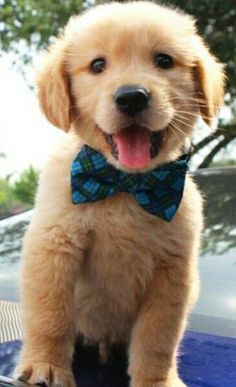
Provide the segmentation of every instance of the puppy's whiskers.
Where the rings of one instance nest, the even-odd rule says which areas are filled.
[[[200,116],[204,119],[210,119],[210,116],[196,113],[192,112],[186,111],[177,110],[176,116],[179,116],[180,118],[184,118],[189,121],[190,121],[191,116],[193,118],[199,118]],[[186,115],[188,116],[190,117],[186,117]],[[179,114],[180,113],[182,114]]]
[[[179,144],[182,144],[182,142],[179,136],[176,132],[175,130],[179,131],[178,130],[178,129],[174,123],[172,121],[168,126],[168,127],[175,136],[177,139]]]
[[[178,121],[174,119],[174,120],[170,123],[174,125],[176,130],[182,135],[185,137],[186,137],[186,133],[177,126],[178,125]]]
[[[187,119],[187,118],[190,119],[191,117],[198,118],[199,116],[199,114],[192,112],[181,110],[177,110],[176,113],[176,115],[178,115]],[[190,116],[190,118],[186,117],[185,116],[185,115]]]
[[[188,120],[186,119],[185,121],[184,118],[180,116],[180,119],[179,116],[176,115],[174,118],[174,121],[183,125],[188,128],[192,129],[193,128],[193,124],[189,124]]]

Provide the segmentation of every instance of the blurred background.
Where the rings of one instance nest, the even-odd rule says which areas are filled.
[[[34,197],[39,175],[51,149],[65,134],[50,125],[43,116],[39,110],[34,90],[34,66],[39,60],[44,50],[53,38],[63,27],[70,16],[100,2],[93,0],[84,1],[76,0],[41,1],[33,0],[0,0],[0,140],[0,219],[33,207]],[[173,0],[167,2],[178,6],[196,17],[199,30],[204,36],[214,54],[226,65],[227,79],[227,87],[225,97],[225,105],[218,114],[217,129],[213,134],[201,120],[196,124],[193,153],[191,164],[191,169],[198,169],[236,166],[236,76],[235,72],[236,64],[236,51],[235,47],[236,35],[236,13],[235,0]]]

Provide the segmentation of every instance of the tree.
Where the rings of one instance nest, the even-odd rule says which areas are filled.
[[[9,179],[0,179],[0,217],[1,217],[7,214],[10,210],[14,201],[14,199],[12,191],[12,187],[10,183]]]
[[[217,153],[236,140],[236,113],[235,109],[236,93],[236,75],[235,71],[236,65],[236,52],[235,48],[236,42],[236,13],[234,0],[227,0],[223,2],[220,0],[187,0],[173,0],[174,3],[193,15],[197,18],[197,25],[200,31],[205,37],[211,48],[213,53],[226,65],[227,82],[226,89],[228,96],[226,103],[231,107],[232,114],[232,118],[229,122],[219,121],[218,130],[214,133],[206,137],[195,145],[193,153],[197,153],[201,149],[210,145],[217,140],[217,142],[210,150],[204,160],[200,163],[199,168],[204,168],[209,166],[212,162]]]
[[[236,52],[235,48],[236,38],[236,17],[235,0],[189,0],[172,0],[173,4],[183,9],[196,17],[199,30],[205,37],[213,51],[222,62],[226,64],[227,78],[227,104],[232,107],[233,121],[225,123],[220,121],[220,129],[212,136],[207,137],[196,145],[195,152],[205,146],[211,145],[212,141],[217,139],[218,143],[203,162],[201,166],[208,166],[216,154],[224,147],[231,143],[236,139],[236,127],[235,121],[236,113],[233,109],[235,105],[236,95]],[[30,54],[33,48],[40,49],[46,46],[52,35],[56,35],[66,23],[70,15],[78,13],[85,7],[98,2],[95,0],[88,0],[86,3],[81,0],[69,0],[47,1],[42,2],[35,0],[2,0],[2,5],[0,11],[0,17],[1,23],[0,27],[1,39],[0,47],[6,51],[13,50],[18,51],[24,61],[28,61],[32,58]],[[19,43],[24,41],[29,50],[18,50]]]
[[[4,178],[0,178],[0,218],[28,209],[32,207],[34,203],[34,199],[37,186],[38,185],[39,171],[31,166],[25,170],[15,182],[16,183],[12,182],[12,175]]]
[[[227,168],[224,173],[225,174],[215,172],[214,174],[209,175],[207,171],[202,174],[196,174],[194,178],[195,178],[201,191],[204,192],[205,206],[204,212],[205,214],[205,227],[204,238],[202,248],[202,253],[205,254],[209,253],[213,254],[216,259],[219,254],[229,253],[229,250],[236,247],[235,228],[235,218],[236,198],[233,187],[236,185],[236,174],[232,173],[231,169]]]
[[[236,38],[236,17],[235,0],[226,0],[222,2],[222,0],[173,0],[172,2],[197,18],[197,26],[201,34],[204,35],[211,48],[212,52],[219,58],[221,62],[226,64],[227,78],[228,76],[227,86],[227,90],[230,94],[232,98],[236,98],[236,76],[235,72],[236,64],[236,54],[235,50]]]
[[[16,199],[23,203],[33,205],[39,177],[39,171],[34,168],[31,166],[21,174],[19,178],[15,183],[13,189],[13,193]]]
[[[83,0],[67,0],[49,1],[27,0],[2,0],[2,4],[0,10],[0,15],[1,25],[0,29],[1,37],[1,49],[5,51],[13,50],[19,54],[24,62],[27,62],[31,60],[32,49],[41,49],[48,45],[50,37],[57,34],[66,23],[69,17],[73,14],[79,13],[82,9],[83,4]],[[22,50],[22,44],[24,43],[28,49]]]
[[[227,158],[223,158],[225,159],[220,159],[217,161],[212,162],[210,165],[210,167],[231,167],[236,166],[236,161],[235,159]]]

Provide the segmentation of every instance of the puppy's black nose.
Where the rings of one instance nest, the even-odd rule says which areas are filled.
[[[121,86],[116,92],[114,96],[115,102],[117,107],[120,111],[129,115],[132,115],[140,112],[147,108],[150,97],[149,93],[146,89],[136,85],[128,85],[126,86]]]

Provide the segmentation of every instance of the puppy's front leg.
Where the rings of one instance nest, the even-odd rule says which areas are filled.
[[[131,335],[131,342],[129,352],[129,373],[131,377],[131,387],[178,387],[186,385],[178,378],[176,363],[176,356],[177,348],[185,327],[189,294],[191,283],[186,262],[179,262],[179,266],[168,268],[164,268],[157,272],[156,277],[148,291],[139,313]]]
[[[74,288],[83,256],[82,242],[75,245],[71,239],[60,226],[43,229],[32,226],[25,239],[23,254],[22,287],[22,315],[24,335],[24,343],[20,358],[20,364],[15,372],[15,376],[24,380],[31,384],[42,383],[64,386],[74,386],[71,370],[71,366],[75,336],[74,305]]]

